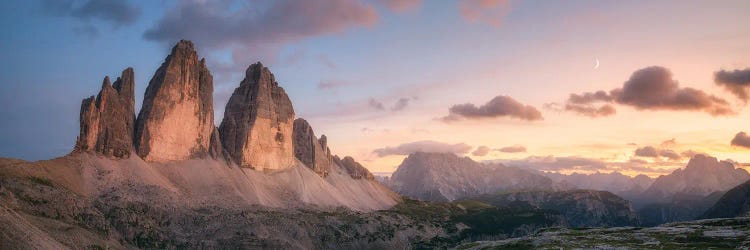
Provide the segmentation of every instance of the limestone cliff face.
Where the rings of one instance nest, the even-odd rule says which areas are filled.
[[[351,157],[347,156],[341,159],[337,156],[333,156],[333,160],[335,164],[341,167],[354,179],[359,179],[374,180],[374,177],[369,170],[356,161]]]
[[[74,151],[81,152],[93,152],[111,157],[122,158],[128,158],[133,148],[133,135],[135,118],[134,111],[134,73],[132,68],[128,68],[123,71],[121,76],[115,81],[114,85],[110,84],[109,78],[105,77],[99,94],[83,100],[80,113],[80,132]]]
[[[183,40],[176,44],[167,58],[153,76],[147,87],[142,107],[137,119],[135,134],[135,146],[138,155],[147,161],[161,162],[205,157],[209,155],[212,134],[214,130],[214,122],[212,102],[213,88],[212,76],[205,64],[205,59],[200,60],[191,42]]]
[[[248,67],[245,78],[229,99],[219,131],[223,147],[234,162],[240,166],[260,170],[284,169],[292,166],[295,160],[294,156],[292,134],[293,130],[294,112],[291,102],[283,88],[279,87],[272,73],[259,62]]]
[[[331,170],[333,157],[331,156],[329,148],[328,149],[325,135],[321,136],[320,140],[316,138],[314,133],[311,127],[307,121],[301,118],[299,118],[294,121],[293,127],[294,149],[294,156],[319,175],[325,178]]]

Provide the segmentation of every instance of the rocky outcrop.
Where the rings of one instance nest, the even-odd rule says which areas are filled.
[[[354,179],[359,179],[374,180],[374,177],[369,170],[356,161],[351,157],[347,156],[342,159],[341,160],[338,156],[334,156],[333,159],[334,163],[342,168]]]
[[[143,105],[137,119],[135,134],[135,145],[137,154],[145,160],[160,162],[205,157],[209,155],[212,132],[214,131],[213,102],[213,87],[212,76],[205,64],[205,59],[199,59],[192,43],[184,40],[176,44],[172,49],[171,53],[153,76],[146,90]]]
[[[132,68],[126,68],[114,84],[110,84],[109,76],[104,78],[101,89],[97,96],[84,99],[81,106],[80,115],[80,134],[77,140],[74,151],[81,152],[93,152],[110,157],[123,158],[129,157],[133,147],[133,135],[135,118],[134,109],[134,73]]]
[[[321,138],[317,139],[311,127],[307,121],[301,118],[294,120],[293,129],[294,144],[293,145],[295,157],[312,170],[323,177],[327,176],[331,170],[333,158],[330,153],[330,151],[326,144],[327,143],[325,135],[321,136]]]
[[[245,78],[234,91],[227,104],[223,120],[219,128],[222,145],[232,160],[241,167],[252,168],[259,170],[271,170],[290,168],[295,163],[292,136],[293,132],[294,112],[291,102],[284,90],[275,80],[274,75],[259,62],[248,66]]]

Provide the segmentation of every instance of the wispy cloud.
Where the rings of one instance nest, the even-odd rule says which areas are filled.
[[[396,12],[403,12],[413,10],[417,8],[422,4],[422,0],[378,0],[378,1],[390,10]]]
[[[479,22],[498,27],[502,25],[505,18],[510,11],[510,0],[462,0],[458,2],[459,12],[464,19],[470,22]]]
[[[382,157],[392,155],[406,155],[417,152],[432,152],[443,153],[466,154],[472,149],[472,147],[464,143],[451,144],[434,141],[427,140],[423,141],[419,141],[401,144],[396,146],[390,147],[378,148],[373,151],[378,157]]]
[[[74,32],[91,37],[96,37],[100,33],[92,21],[96,20],[110,23],[114,29],[121,26],[134,24],[141,15],[142,11],[140,7],[131,3],[130,1],[88,0],[81,3],[71,0],[43,0],[42,5],[45,11],[50,14],[62,17],[68,17],[79,21],[79,25],[72,28]]]
[[[374,7],[358,0],[336,0],[302,1],[285,0],[258,2],[246,0],[247,4],[235,5],[233,1],[181,1],[169,11],[152,27],[144,32],[144,37],[148,40],[157,41],[167,44],[182,39],[193,40],[199,47],[213,49],[228,49],[232,51],[232,65],[247,63],[259,59],[259,55],[274,56],[284,45],[308,38],[347,31],[354,28],[373,26],[380,18]]]

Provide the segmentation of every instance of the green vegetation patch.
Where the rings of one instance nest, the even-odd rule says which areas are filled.
[[[34,183],[41,185],[52,187],[54,186],[52,181],[48,179],[43,177],[30,176],[26,178],[28,179],[28,180]]]

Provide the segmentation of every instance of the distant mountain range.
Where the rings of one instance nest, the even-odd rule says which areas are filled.
[[[654,225],[667,222],[693,219],[702,214],[718,200],[724,192],[750,179],[750,175],[743,169],[736,167],[734,163],[703,155],[696,155],[692,157],[685,168],[676,170],[670,174],[653,179],[643,175],[631,177],[616,173],[570,174],[547,173],[518,167],[508,167],[498,163],[478,163],[467,157],[460,157],[450,153],[424,153],[418,152],[408,156],[397,169],[390,178],[385,178],[384,183],[400,194],[418,199],[439,201],[463,199],[499,193],[515,193],[529,195],[529,191],[538,191],[550,200],[563,196],[565,190],[582,189],[608,191],[629,201],[627,206],[633,205],[644,225]]]
[[[418,152],[409,155],[392,175],[387,184],[395,191],[403,195],[423,200],[442,201],[450,201],[473,195],[499,192],[529,190],[552,190],[557,189],[550,178],[518,168],[504,166],[500,164],[481,164],[467,157],[460,157],[450,153],[428,153]]]
[[[572,227],[632,226],[640,224],[638,217],[628,201],[607,191],[581,190],[568,190],[566,191],[526,191],[506,193],[488,194],[473,196],[465,198],[465,200],[472,200],[485,202],[492,205],[500,207],[507,206],[527,206],[536,209],[544,209],[559,212]]]

